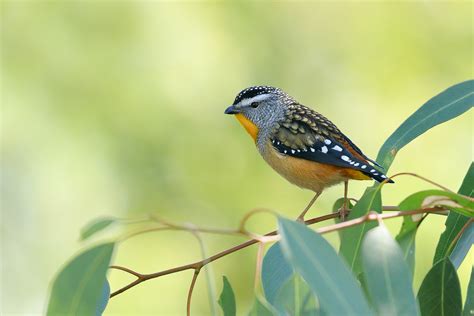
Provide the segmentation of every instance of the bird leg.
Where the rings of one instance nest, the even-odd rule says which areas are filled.
[[[304,222],[304,217],[305,215],[309,210],[315,202],[321,193],[322,192],[316,192],[316,193],[309,203],[303,211],[298,217],[297,220]]]
[[[344,199],[342,207],[339,212],[340,212],[340,216],[342,222],[343,221],[345,220],[346,213],[349,209],[348,208],[348,203],[349,201],[347,197],[348,193],[348,180],[345,180],[344,183]]]

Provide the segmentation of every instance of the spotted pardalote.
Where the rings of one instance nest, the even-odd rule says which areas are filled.
[[[381,167],[374,161],[369,158],[346,136],[330,121],[325,117],[312,109],[301,104],[279,88],[267,86],[255,86],[243,90],[236,96],[233,104],[225,110],[225,114],[233,114],[252,137],[261,155],[272,168],[292,183],[304,188],[314,191],[318,195],[327,187],[350,179],[361,180],[374,179],[379,182],[385,181],[392,182],[382,171]]]

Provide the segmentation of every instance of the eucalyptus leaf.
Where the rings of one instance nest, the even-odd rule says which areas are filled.
[[[115,245],[115,243],[110,242],[97,245],[79,254],[63,267],[53,282],[47,310],[47,315],[95,315],[100,310],[103,303],[104,284],[106,283],[106,275],[112,256]]]
[[[422,283],[417,296],[420,306],[421,314],[424,316],[428,316],[461,315],[462,309],[462,300],[459,280],[455,269],[449,258],[444,258],[433,266],[425,277]]]
[[[466,303],[465,301],[463,312],[463,316],[470,316],[474,315],[474,267],[471,268],[471,273],[470,280],[468,286],[466,298]]]
[[[340,231],[341,242],[340,249],[340,254],[344,257],[352,271],[357,275],[362,271],[360,256],[362,241],[365,235],[365,233],[377,225],[373,222],[364,222],[362,224],[350,227]],[[365,215],[370,211],[381,212],[382,206],[381,200],[376,187],[368,187],[361,198],[351,211],[349,219],[357,218]]]
[[[456,117],[469,110],[474,104],[474,80],[469,80],[452,86],[429,100],[423,105],[395,130],[382,146],[376,159],[387,171],[399,150],[416,138],[433,127]]]
[[[104,284],[101,296],[96,309],[96,315],[101,316],[104,311],[107,305],[110,298],[110,286],[108,281],[106,279],[106,281]]]
[[[456,205],[466,213],[472,212],[474,208],[474,202],[462,195],[440,190],[425,190],[411,195],[404,199],[399,205],[401,211],[415,210],[415,209],[438,206],[446,208],[450,208]],[[421,222],[422,216],[421,215],[416,215],[404,216],[402,225],[399,233],[396,238],[400,245],[404,254],[404,258],[409,265],[413,273],[414,270],[414,264],[415,240],[417,228]]]
[[[454,239],[468,220],[468,217],[451,211],[446,220],[445,225],[445,231],[441,235],[434,255],[433,262],[434,263],[450,255],[453,250],[453,247],[449,248]],[[474,163],[471,164],[465,177],[458,192],[463,195],[471,197],[474,197]],[[459,243],[460,241],[456,242]]]
[[[103,230],[109,226],[118,220],[116,218],[108,217],[107,217],[105,218],[100,218],[93,221],[89,223],[84,227],[81,229],[80,236],[80,240],[83,241],[89,238],[95,234]]]
[[[454,248],[449,257],[455,268],[458,269],[464,259],[468,253],[472,246],[474,242],[474,224],[471,222],[465,230],[457,242]]]
[[[279,218],[279,231],[281,238],[281,243],[283,251],[288,261],[303,278],[318,299],[321,307],[327,315],[374,315],[357,281],[350,271],[346,264],[337,254],[328,242],[318,234],[301,223],[288,220],[283,218]]]
[[[276,311],[273,311],[270,306],[267,305],[269,304],[263,303],[257,298],[256,298],[253,306],[250,312],[249,311],[249,316],[272,316],[277,315]]]
[[[289,263],[288,263],[283,254],[280,243],[275,243],[267,252],[263,259],[262,266],[262,284],[266,299],[270,304],[274,305],[277,293],[283,285],[290,279],[293,274],[293,269]]]
[[[398,151],[414,139],[433,127],[456,117],[470,109],[474,104],[474,80],[470,80],[455,85],[442,92],[429,100],[423,105],[395,130],[395,131],[385,142],[380,149],[376,159],[387,171],[392,163]],[[355,274],[361,273],[360,262],[360,247],[363,237],[369,229],[374,227],[374,223],[366,223],[343,230],[341,234],[341,245],[340,252],[347,261]],[[362,197],[351,212],[348,219],[352,219],[366,215],[371,209],[381,213],[381,207],[371,207],[370,203],[376,200],[381,202],[380,192],[375,191],[381,184],[375,184],[372,188],[368,188]]]
[[[412,286],[412,278],[410,269],[404,260],[403,253],[398,245],[384,226],[380,225],[367,233],[362,245],[362,250],[363,274],[368,293],[369,292],[372,304],[376,309],[378,315],[419,315],[420,313],[415,297]]]
[[[296,315],[300,316],[319,315],[319,311],[317,309],[316,298],[306,283],[299,275],[295,274],[282,285],[277,294],[273,305],[278,312],[279,315]]]
[[[224,314],[224,316],[235,316],[236,314],[236,307],[235,296],[232,288],[227,278],[228,277],[223,276],[223,289],[219,298],[218,302],[222,309]]]

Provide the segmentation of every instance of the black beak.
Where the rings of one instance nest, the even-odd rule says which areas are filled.
[[[227,114],[236,114],[240,113],[238,109],[234,106],[232,105],[230,106],[226,109],[224,113]]]

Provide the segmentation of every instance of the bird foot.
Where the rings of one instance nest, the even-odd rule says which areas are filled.
[[[345,221],[346,217],[349,215],[350,209],[345,207],[341,207],[343,208],[339,209],[339,217],[341,221]]]

